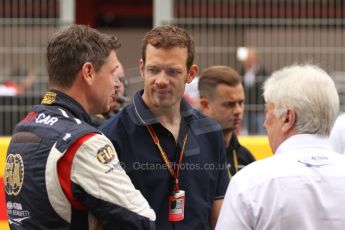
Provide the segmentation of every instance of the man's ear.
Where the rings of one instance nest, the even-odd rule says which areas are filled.
[[[94,79],[94,69],[92,63],[88,62],[87,62],[85,63],[84,63],[81,69],[81,71],[82,77],[85,82],[90,85]]]
[[[142,78],[144,78],[145,63],[144,62],[142,58],[141,58],[139,62],[139,70]]]
[[[209,115],[210,111],[209,102],[207,98],[203,97],[201,97],[199,102],[200,104],[200,108],[202,112],[203,113],[207,115]]]
[[[283,120],[283,124],[282,131],[284,132],[288,132],[294,129],[297,121],[297,115],[295,111],[291,108],[288,108],[285,114],[282,118]]]
[[[188,84],[193,81],[193,80],[198,73],[199,70],[198,65],[194,64],[190,67],[186,81],[187,85]]]

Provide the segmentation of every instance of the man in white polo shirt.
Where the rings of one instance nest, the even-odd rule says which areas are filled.
[[[331,150],[328,137],[339,110],[339,97],[333,81],[325,71],[315,65],[294,65],[275,72],[264,84],[264,92],[266,116],[264,122],[271,148],[275,156],[250,164],[234,176],[230,183],[225,197],[216,229],[220,230],[225,229],[291,229],[295,230],[318,229],[329,229],[336,230],[345,229],[345,166],[345,156]]]

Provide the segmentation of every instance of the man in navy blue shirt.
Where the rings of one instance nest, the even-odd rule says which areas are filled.
[[[231,67],[216,65],[205,69],[201,74],[198,82],[198,86],[200,97],[200,107],[202,112],[212,118],[220,124],[223,130],[223,134],[227,152],[228,174],[230,179],[233,176],[240,170],[247,165],[255,161],[254,157],[249,150],[240,144],[236,135],[240,131],[244,110],[244,105],[245,95],[240,75],[233,69]]]
[[[190,83],[198,72],[198,66],[193,64],[194,56],[194,43],[187,31],[175,26],[160,26],[147,33],[143,40],[142,55],[140,62],[140,71],[144,81],[144,89],[136,93],[132,104],[128,106],[117,115],[102,125],[100,130],[113,142],[123,166],[136,188],[140,190],[156,213],[156,228],[165,230],[176,229],[213,229],[217,220],[219,212],[228,183],[225,155],[225,146],[220,126],[215,122],[194,109],[182,98],[186,84]]]

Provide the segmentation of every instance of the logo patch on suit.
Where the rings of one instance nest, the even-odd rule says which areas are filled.
[[[44,97],[41,102],[41,104],[51,104],[55,101],[57,94],[53,92],[47,92],[44,96]]]
[[[112,161],[115,157],[115,155],[110,145],[105,145],[105,146],[99,149],[97,153],[97,159],[103,164],[107,164]]]
[[[17,154],[12,154],[12,153],[7,156],[6,161],[4,177],[5,190],[6,194],[11,195],[18,195],[22,187],[24,176],[24,164],[21,155]]]

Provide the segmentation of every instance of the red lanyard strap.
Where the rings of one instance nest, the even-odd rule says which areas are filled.
[[[154,142],[157,146],[159,150],[160,154],[166,165],[167,166],[170,173],[174,178],[175,180],[174,185],[174,189],[175,191],[179,190],[178,181],[180,166],[182,161],[185,148],[187,141],[187,133],[184,138],[182,148],[179,157],[178,165],[175,172],[170,162],[166,153],[163,149],[156,134],[151,125],[146,125],[147,128]]]

